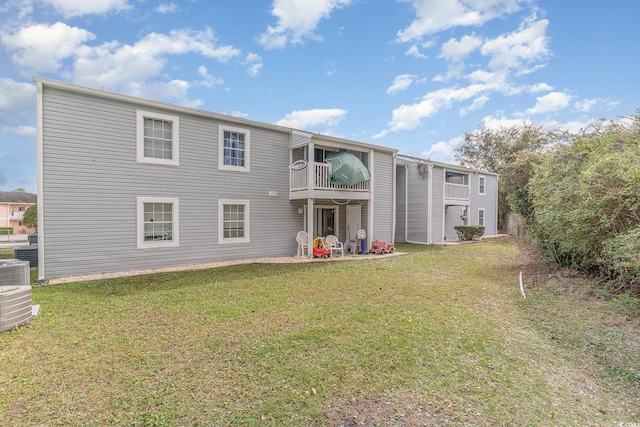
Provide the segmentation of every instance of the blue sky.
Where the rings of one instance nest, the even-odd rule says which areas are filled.
[[[165,1],[136,0],[5,0],[0,6],[0,190],[23,188],[36,193],[36,89],[31,77],[36,76],[312,131],[399,149],[401,153],[454,163],[453,150],[466,132],[527,122],[576,132],[601,118],[616,118],[633,114],[640,105],[639,32],[640,1],[482,0],[214,0]]]

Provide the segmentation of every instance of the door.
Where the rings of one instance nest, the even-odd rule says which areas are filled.
[[[331,234],[337,235],[337,222],[338,215],[336,206],[317,206],[314,210],[314,225],[313,236],[326,236]]]
[[[353,205],[346,205],[346,226],[347,240],[352,240],[356,238],[356,233],[361,227],[361,204],[355,204]]]

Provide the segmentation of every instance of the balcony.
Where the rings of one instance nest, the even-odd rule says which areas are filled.
[[[445,204],[467,204],[469,201],[470,190],[468,185],[448,183],[445,183]]]
[[[331,171],[329,163],[322,163],[310,162],[302,169],[290,169],[290,199],[321,198],[343,198],[355,200],[369,200],[369,180],[352,186],[338,185],[331,183]],[[311,168],[311,177],[308,169]],[[311,187],[309,184],[310,179],[312,182]]]
[[[14,220],[23,220],[25,211],[14,211],[9,215],[9,219],[13,221]]]

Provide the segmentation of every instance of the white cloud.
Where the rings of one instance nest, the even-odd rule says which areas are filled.
[[[23,125],[19,126],[0,126],[0,131],[3,132],[10,133],[22,136],[26,136],[28,137],[35,138],[37,134],[37,128],[34,126]]]
[[[61,66],[61,61],[75,54],[84,42],[95,39],[95,35],[86,30],[75,27],[71,27],[61,22],[50,25],[38,24],[24,27],[12,34],[3,35],[0,39],[9,51],[14,52],[11,59],[15,64],[35,72],[50,72],[57,71]]]
[[[42,2],[51,6],[59,13],[68,18],[70,17],[94,14],[107,14],[107,13],[124,11],[131,8],[127,0],[42,0]]]
[[[465,139],[461,136],[452,139],[448,141],[440,141],[434,144],[427,150],[421,153],[421,156],[437,161],[448,163],[453,163],[454,157],[454,151],[455,147],[459,145]]]
[[[403,74],[395,77],[393,84],[387,89],[386,94],[394,94],[399,92],[405,90],[413,83],[416,76],[408,74]]]
[[[526,113],[531,114],[542,114],[561,110],[569,106],[571,100],[571,96],[562,92],[552,92],[543,96],[537,97],[535,106],[526,110]]]
[[[494,70],[503,69],[515,69],[529,66],[534,63],[546,59],[550,54],[547,45],[548,40],[546,34],[549,20],[528,21],[522,24],[518,30],[485,42],[481,48],[481,53],[491,57],[489,67]]]
[[[546,83],[540,83],[538,84],[532,85],[528,88],[529,92],[533,93],[542,92],[547,92],[553,90],[553,87],[549,85]]]
[[[440,56],[451,62],[460,62],[469,54],[482,45],[482,38],[474,35],[466,35],[457,40],[453,38],[443,44],[441,48]]]
[[[172,2],[170,3],[162,3],[156,8],[156,12],[161,14],[165,14],[174,13],[178,11],[178,5]]]
[[[223,79],[210,75],[207,68],[203,65],[198,67],[198,74],[204,79],[200,83],[201,86],[208,87],[213,87],[224,83]]]
[[[275,27],[269,26],[265,32],[260,35],[258,40],[266,49],[284,48],[287,43],[297,44],[302,43],[303,39],[316,39],[320,38],[314,32],[321,19],[328,18],[334,9],[343,7],[349,5],[352,0],[274,0],[271,13],[279,20]]]
[[[599,101],[596,99],[586,99],[582,100],[583,101],[578,101],[574,104],[574,108],[579,111],[583,112],[587,112],[591,110]]]
[[[479,26],[492,19],[515,12],[520,9],[520,5],[527,2],[527,0],[400,0],[410,2],[415,10],[417,17],[407,28],[398,32],[397,37],[398,42],[406,42],[421,38],[456,26]]]
[[[95,86],[103,86],[112,89],[129,87],[129,91],[135,91],[133,84],[158,76],[163,70],[167,56],[194,53],[223,62],[227,61],[240,54],[239,50],[231,46],[217,46],[211,29],[204,31],[180,30],[173,30],[168,34],[151,33],[133,45],[121,45],[116,42],[105,43],[96,47],[84,46],[77,51],[77,58],[74,65],[75,79],[77,83]]]
[[[347,112],[346,110],[333,108],[335,109],[322,109],[300,110],[287,114],[285,118],[278,121],[276,124],[283,126],[299,129],[310,129],[322,125],[332,127],[337,125],[346,116]]]
[[[402,105],[394,110],[392,114],[392,121],[388,123],[387,129],[374,136],[374,138],[380,138],[392,132],[414,129],[420,125],[422,120],[435,114],[444,109],[450,108],[452,103],[465,101],[483,95],[483,93],[494,88],[485,84],[473,84],[463,88],[445,88],[426,94],[420,102],[408,105]]]
[[[254,77],[254,76],[258,75],[263,67],[262,58],[258,55],[254,53],[248,53],[242,64],[249,66],[247,72],[250,76]]]
[[[35,107],[36,87],[33,83],[21,83],[8,78],[0,78],[0,117],[4,118],[7,115],[31,110]]]
[[[487,129],[491,129],[496,130],[504,128],[518,127],[527,124],[532,124],[531,120],[519,118],[507,118],[503,116],[498,117],[492,116],[485,116],[482,120],[482,126]]]

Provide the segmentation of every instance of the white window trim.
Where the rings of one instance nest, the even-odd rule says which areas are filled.
[[[137,249],[144,249],[155,248],[178,247],[179,245],[179,198],[144,197],[136,197],[137,211]],[[172,240],[168,241],[145,241],[144,236],[144,203],[169,203],[173,204],[173,223]]]
[[[137,146],[137,162],[162,165],[179,166],[179,117],[175,116],[139,110],[136,113],[137,126],[136,130]],[[172,138],[172,159],[162,159],[144,156],[144,118],[149,118],[168,121],[172,121]]]
[[[478,194],[481,195],[486,195],[486,187],[487,183],[486,176],[482,175],[479,175],[478,178]],[[481,180],[484,184],[485,185],[480,186]],[[481,191],[481,186],[483,189],[483,191]]]
[[[485,226],[486,220],[486,215],[485,208],[478,208],[478,225],[481,226]],[[482,211],[482,224],[480,220],[481,216],[480,214]]]
[[[250,243],[250,200],[218,199],[218,244]],[[244,237],[240,238],[224,238],[224,205],[244,205],[244,210],[245,220]]]
[[[250,172],[250,155],[251,137],[249,129],[235,127],[223,125],[219,125],[218,144],[218,148],[219,170],[227,170],[245,172]],[[224,133],[225,131],[241,133],[245,134],[244,166],[228,165],[224,164]]]

